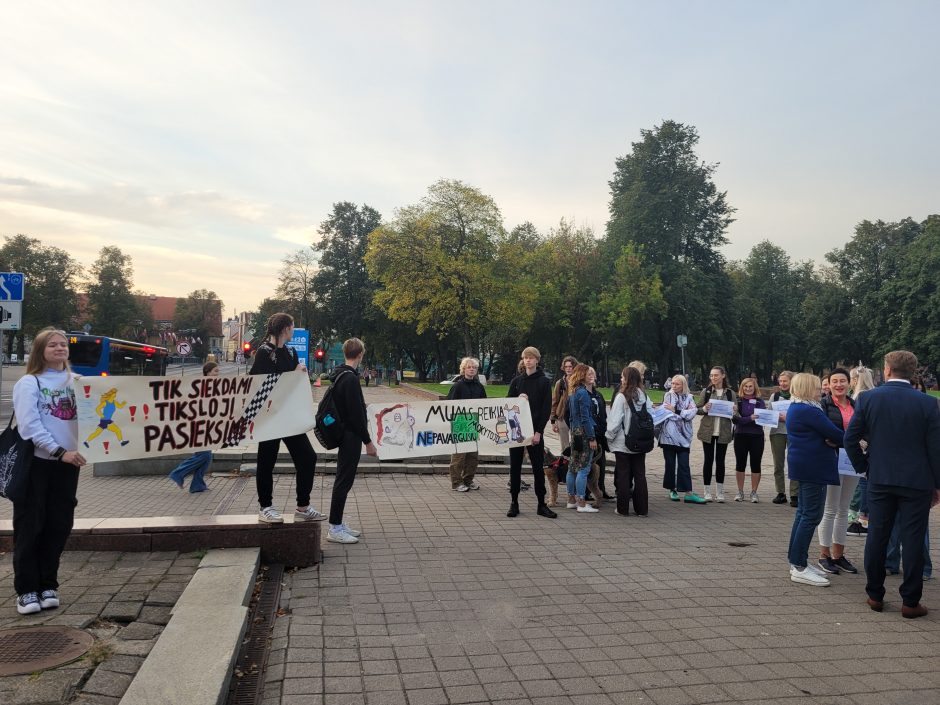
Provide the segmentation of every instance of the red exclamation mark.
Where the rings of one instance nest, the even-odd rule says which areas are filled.
[[[146,421],[149,417],[149,406],[146,404],[144,404],[143,407],[144,417]]]
[[[90,389],[91,389],[90,385],[85,385],[83,386],[85,398],[88,399],[90,396]]]
[[[269,412],[272,404],[272,400],[268,400],[267,405],[267,409]]]
[[[105,454],[109,454],[109,447],[110,443],[109,441],[105,441],[104,440],[103,445],[105,452]]]
[[[137,408],[134,404],[129,407],[130,414],[130,418],[131,422],[135,422],[135,416]]]
[[[253,433],[254,425],[255,425],[253,421],[249,423],[249,434],[252,439],[253,437]]]

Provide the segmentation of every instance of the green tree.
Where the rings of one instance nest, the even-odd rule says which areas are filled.
[[[321,238],[312,248],[319,254],[319,269],[313,279],[312,289],[323,318],[323,328],[341,339],[354,336],[367,337],[369,332],[379,330],[376,319],[383,314],[374,308],[373,297],[378,286],[370,277],[365,264],[365,256],[369,234],[381,225],[381,214],[367,205],[357,206],[350,201],[334,203],[332,213],[319,227]]]
[[[700,138],[694,127],[668,120],[653,129],[641,131],[641,140],[632,144],[631,153],[617,159],[615,172],[611,182],[610,218],[607,224],[605,261],[612,264],[626,245],[633,243],[641,248],[646,262],[657,269],[662,280],[665,314],[639,331],[659,363],[662,372],[671,371],[678,354],[674,337],[681,332],[688,335],[691,345],[709,346],[716,327],[721,327],[721,313],[727,309],[728,282],[722,271],[723,259],[718,248],[727,243],[726,234],[734,209],[727,203],[726,192],[719,192],[712,179],[718,165],[701,162],[694,151]]]
[[[91,282],[88,287],[88,309],[94,331],[99,334],[117,337],[132,337],[135,326],[140,326],[147,314],[133,293],[133,268],[131,256],[124,254],[117,246],[106,246],[101,249],[98,258],[91,268]]]
[[[933,370],[937,370],[940,363],[940,215],[935,214],[928,217],[921,226],[919,235],[906,250],[899,275],[885,286],[885,299],[893,302],[898,312],[899,325],[892,336],[876,349],[876,354],[880,356],[892,349],[902,348],[911,350],[918,355],[922,364],[927,364]]]
[[[174,315],[173,326],[178,331],[191,331],[186,334],[197,339],[192,353],[200,358],[209,351],[209,336],[219,336],[221,332],[221,320],[223,305],[216,292],[204,289],[192,291],[186,298],[177,299]]]

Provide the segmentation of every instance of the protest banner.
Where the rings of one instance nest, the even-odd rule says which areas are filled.
[[[389,404],[370,404],[367,409],[370,434],[377,448],[380,460],[396,459],[470,452],[504,452],[513,447],[529,445],[534,432],[528,400],[523,398],[496,398],[486,399],[416,402]]]
[[[115,461],[200,450],[225,448],[304,433],[313,428],[316,420],[307,372],[295,371],[281,374],[182,378],[117,376],[80,378],[75,382],[78,413],[79,450],[88,462]]]

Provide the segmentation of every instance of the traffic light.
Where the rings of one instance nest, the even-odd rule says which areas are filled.
[[[318,362],[322,362],[324,360],[325,356],[325,351],[322,349],[317,349],[315,353],[315,358]]]
[[[244,342],[242,348],[245,355],[250,355],[251,353],[252,346],[250,342]]]

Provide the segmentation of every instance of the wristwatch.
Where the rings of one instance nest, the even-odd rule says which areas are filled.
[[[61,460],[61,459],[67,451],[66,449],[60,446],[52,454],[52,458],[56,460]]]

